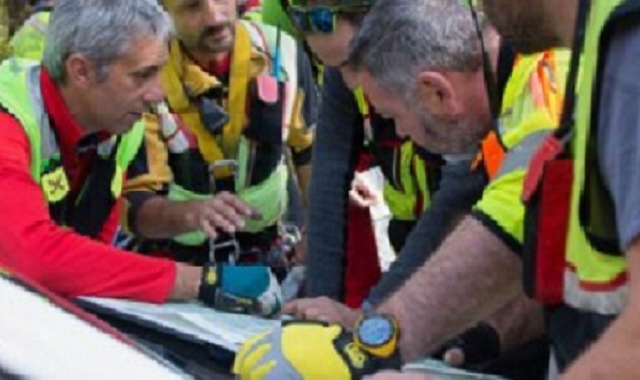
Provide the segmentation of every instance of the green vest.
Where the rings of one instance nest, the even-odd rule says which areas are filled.
[[[400,183],[394,184],[386,177],[383,186],[383,197],[394,219],[406,221],[414,221],[419,219],[422,214],[429,206],[431,197],[426,164],[416,151],[414,145],[411,141],[403,142],[397,153],[396,162],[393,163],[395,171],[399,173],[398,177]],[[360,87],[353,92],[360,112],[364,120],[365,138],[369,140],[374,140],[370,119],[370,107]],[[368,143],[375,143],[375,141],[368,141]]]
[[[12,58],[5,61],[0,65],[0,88],[9,88],[13,91],[0,91],[0,106],[14,116],[20,123],[24,129],[30,142],[31,152],[31,166],[30,170],[34,180],[41,185],[44,197],[51,206],[64,201],[67,197],[70,190],[69,183],[60,161],[60,151],[52,128],[45,110],[40,87],[40,66],[30,61]],[[115,154],[115,171],[110,183],[110,195],[115,200],[121,195],[123,175],[132,160],[139,149],[144,135],[144,126],[138,122],[131,130],[119,138],[114,137],[98,146],[99,154],[103,149],[105,154],[111,154],[108,149],[117,146],[117,150]]]
[[[262,216],[261,220],[246,220],[245,232],[257,233],[278,223],[285,215],[288,202],[287,182],[288,178],[288,170],[283,157],[280,163],[265,180],[255,185],[247,186],[248,171],[250,167],[252,158],[250,140],[242,134],[239,141],[235,157],[224,157],[228,159],[235,159],[238,168],[235,178],[235,193],[244,201],[259,211]],[[283,145],[287,137],[287,127],[292,117],[293,103],[298,90],[297,69],[297,46],[295,40],[285,33],[278,33],[276,28],[259,22],[239,21],[250,33],[252,45],[259,50],[267,52],[271,62],[263,74],[271,74],[271,66],[279,45],[280,51],[280,64],[279,73],[282,75],[286,90],[284,109]],[[175,183],[170,186],[169,198],[176,201],[197,200],[203,200],[210,199],[213,195],[196,192]],[[206,236],[200,230],[180,235],[173,239],[180,244],[192,246],[200,245],[206,242]],[[227,110],[233,118],[234,110]],[[280,40],[278,45],[278,36]]]
[[[15,33],[10,42],[10,47],[11,55],[18,58],[40,61],[45,47],[47,30],[51,13],[50,11],[43,11],[34,14],[26,20],[23,26]]]
[[[480,201],[475,205],[474,209],[487,216],[507,235],[508,240],[519,246],[523,244],[525,207],[520,201],[525,175],[530,162],[537,148],[551,129],[557,127],[562,103],[562,91],[565,85],[570,56],[570,52],[566,50],[552,50],[547,52],[518,57],[504,92],[501,113],[498,119],[498,134],[502,148],[508,152],[499,165],[499,170],[486,188]]]
[[[263,22],[263,14],[262,7],[256,7],[246,12],[242,15],[242,19],[255,22]]]
[[[640,12],[640,1],[606,0],[592,1],[585,39],[576,113],[577,118],[572,141],[572,154],[574,161],[572,192],[568,237],[566,247],[566,266],[564,276],[564,303],[581,310],[607,315],[617,315],[622,311],[628,299],[627,270],[627,262],[623,254],[619,252],[613,207],[609,196],[599,178],[596,148],[597,144],[591,136],[596,127],[598,111],[599,89],[598,77],[603,65],[599,58],[606,45],[610,27],[627,14]]]

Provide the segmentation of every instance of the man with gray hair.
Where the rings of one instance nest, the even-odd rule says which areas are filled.
[[[501,104],[489,107],[498,115],[497,126],[483,141],[481,157],[490,181],[481,199],[461,221],[429,261],[416,271],[400,290],[380,305],[377,310],[394,316],[403,330],[403,338],[399,345],[403,358],[413,358],[432,350],[442,338],[456,333],[459,328],[483,318],[501,309],[514,297],[522,297],[522,288],[512,280],[522,269],[518,255],[522,253],[524,222],[524,208],[520,200],[527,165],[537,147],[551,129],[558,125],[570,53],[565,50],[550,50],[541,53],[519,56],[503,92]],[[359,73],[359,82],[372,103],[382,112],[395,120],[398,133],[437,153],[448,154],[469,149],[482,133],[472,122],[456,117],[464,107],[482,118],[487,100],[473,97],[474,92],[467,92],[459,102],[451,96],[453,90],[466,86],[486,86],[480,77],[491,77],[465,56],[466,47],[459,27],[452,21],[451,12],[460,5],[455,2],[381,0],[366,20],[357,37],[351,44],[350,63]],[[498,262],[504,270],[498,275],[483,268]],[[484,35],[487,46],[492,44],[492,36]],[[437,54],[448,50],[455,54]],[[495,100],[489,90],[488,100]]]
[[[397,132],[431,151],[445,155],[469,152],[486,133],[490,132],[482,144],[481,162],[491,182],[471,212],[462,219],[429,260],[424,263],[400,289],[372,310],[366,311],[354,325],[354,312],[342,309],[333,320],[322,314],[328,309],[313,311],[325,321],[337,322],[346,328],[353,327],[353,335],[334,326],[294,323],[247,343],[236,362],[236,372],[245,375],[269,366],[270,374],[283,373],[286,359],[289,367],[305,375],[314,371],[337,371],[337,367],[317,368],[301,358],[314,358],[321,352],[330,357],[335,354],[342,357],[340,361],[352,375],[398,364],[394,360],[410,361],[433,352],[443,341],[495,313],[501,311],[512,301],[527,302],[516,280],[522,268],[517,254],[521,252],[524,212],[520,199],[526,166],[539,142],[546,136],[548,129],[557,125],[568,59],[568,52],[553,50],[519,58],[505,87],[497,131],[488,131],[484,125],[471,122],[491,118],[487,98],[484,94],[486,73],[482,69],[487,63],[468,54],[468,29],[460,28],[460,3],[431,0],[380,0],[370,11],[351,46],[349,62],[359,73],[358,80],[372,104],[380,113],[395,120]],[[298,336],[314,336],[318,343],[311,346],[297,342],[303,352],[289,353]],[[491,63],[495,63],[495,37],[488,33],[484,36]],[[542,328],[539,323],[522,323],[528,327]],[[499,274],[487,269],[496,267],[503,268]],[[505,157],[503,147],[511,150]]]
[[[222,267],[208,266],[203,269],[156,258],[144,257],[109,246],[118,225],[120,197],[125,174],[143,139],[144,127],[137,121],[164,98],[160,80],[160,70],[167,60],[167,45],[171,30],[169,18],[155,0],[60,0],[52,14],[47,44],[41,65],[15,59],[5,61],[0,67],[0,193],[0,213],[3,219],[0,235],[0,263],[65,297],[94,296],[125,298],[158,303],[173,299],[199,298],[215,307],[217,298],[228,290],[219,285]],[[220,217],[236,223],[251,213],[251,208],[230,195],[225,206],[232,210],[234,218]]]

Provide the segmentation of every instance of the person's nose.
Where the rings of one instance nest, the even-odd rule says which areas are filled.
[[[228,10],[229,6],[227,3],[223,4],[220,3],[220,0],[209,0],[206,5],[206,20],[208,24],[215,25],[229,21],[229,17]]]
[[[145,103],[151,105],[159,103],[163,101],[165,97],[165,93],[161,81],[161,77],[158,73],[149,84],[147,89],[143,95],[143,99]]]

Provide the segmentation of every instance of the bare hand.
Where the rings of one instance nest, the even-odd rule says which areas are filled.
[[[200,230],[210,237],[215,238],[218,234],[217,230],[221,230],[227,233],[233,233],[244,228],[246,219],[260,219],[259,213],[248,205],[235,195],[227,192],[221,192],[210,200],[194,202],[192,212],[188,215],[187,219],[193,230]]]
[[[364,377],[365,380],[431,380],[432,378],[431,376],[425,373],[415,372],[409,372],[387,371],[383,371],[371,376]]]
[[[376,193],[365,180],[361,173],[356,173],[351,185],[351,189],[349,192],[349,197],[351,204],[361,208],[367,208],[373,206],[378,203],[379,197]]]
[[[359,309],[352,309],[338,302],[326,297],[309,298],[294,300],[284,305],[283,309],[283,313],[294,315],[298,319],[319,321],[323,322],[339,324],[346,329],[351,330],[362,313]]]

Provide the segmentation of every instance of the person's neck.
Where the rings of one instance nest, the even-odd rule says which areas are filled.
[[[189,56],[191,56],[197,65],[205,69],[218,65],[229,57],[230,52],[213,53],[193,51],[188,51]]]
[[[565,4],[564,7],[559,7],[556,15],[557,19],[555,21],[557,33],[560,38],[561,43],[563,47],[572,48],[575,33],[577,18],[577,10],[578,8],[577,1],[568,0],[569,4]]]
[[[83,135],[88,135],[99,131],[95,127],[91,127],[93,123],[91,123],[85,111],[86,107],[82,99],[84,99],[81,93],[70,87],[63,85],[56,85],[67,109],[78,125],[83,131]]]

